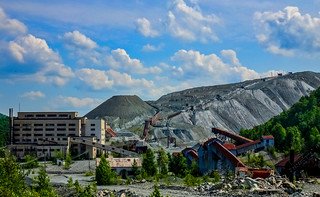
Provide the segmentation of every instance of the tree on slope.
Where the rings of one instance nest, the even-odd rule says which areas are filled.
[[[167,175],[168,173],[168,166],[169,160],[167,155],[163,148],[161,148],[158,154],[157,161],[158,166],[159,170],[159,173],[162,175]]]
[[[157,174],[157,168],[155,160],[155,157],[153,151],[151,149],[147,149],[146,153],[143,155],[142,168],[148,176],[153,176]]]
[[[108,185],[115,184],[116,180],[116,176],[115,172],[112,171],[108,161],[106,159],[103,155],[101,157],[99,166],[97,166],[96,171],[96,177],[97,185]]]

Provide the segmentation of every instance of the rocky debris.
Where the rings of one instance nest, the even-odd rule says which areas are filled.
[[[136,194],[127,189],[119,190],[120,191],[113,190],[113,191],[105,189],[106,190],[101,190],[97,192],[96,197],[138,197],[140,196]]]
[[[222,196],[226,195],[230,196],[259,195],[276,195],[287,196],[291,194],[299,194],[302,190],[292,183],[285,178],[273,176],[266,179],[258,178],[254,179],[249,177],[238,177],[232,180],[226,180],[222,182],[216,183],[204,183],[199,186],[194,188],[194,190],[200,192],[201,194],[205,194],[213,196]]]

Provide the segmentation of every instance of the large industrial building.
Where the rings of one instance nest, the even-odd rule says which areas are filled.
[[[104,119],[88,119],[85,117],[78,117],[78,112],[18,112],[17,117],[13,117],[13,110],[9,109],[10,123],[10,144],[9,146],[13,154],[15,154],[18,158],[22,158],[28,154],[34,154],[38,157],[42,157],[49,158],[53,156],[56,151],[61,151],[64,153],[69,150],[74,154],[80,154],[87,153],[90,158],[95,158],[97,153],[97,149],[104,151],[108,151],[109,146],[105,146],[106,133],[111,129],[107,125]]]

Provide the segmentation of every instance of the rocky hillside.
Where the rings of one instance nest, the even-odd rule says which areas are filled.
[[[187,127],[199,126],[204,128],[204,131],[210,131],[210,127],[218,127],[237,132],[242,128],[251,128],[265,122],[274,116],[289,108],[303,96],[307,95],[320,86],[320,73],[308,72],[300,72],[281,76],[245,81],[240,83],[194,88],[168,94],[153,102],[148,102],[152,105],[157,107],[164,112],[168,114],[174,112],[181,111],[183,112],[171,120],[172,125]]]
[[[111,125],[115,129],[123,129],[131,127],[137,124],[141,124],[145,118],[151,116],[155,114],[155,109],[142,100],[136,95],[124,95],[122,96],[114,96],[107,100],[91,111],[85,115],[88,118],[94,119],[100,117],[106,118]]]

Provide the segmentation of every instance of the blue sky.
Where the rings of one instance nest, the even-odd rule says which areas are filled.
[[[17,112],[20,104],[20,111],[77,111],[84,115],[99,104],[114,95],[135,94],[145,100],[155,100],[164,94],[193,87],[229,83],[273,75],[278,72],[295,72],[308,70],[318,72],[320,67],[320,0],[301,1],[227,0],[222,1],[210,0],[186,0],[166,1],[162,0],[98,1],[0,0],[0,101],[0,113],[7,114],[8,108],[13,107]]]

